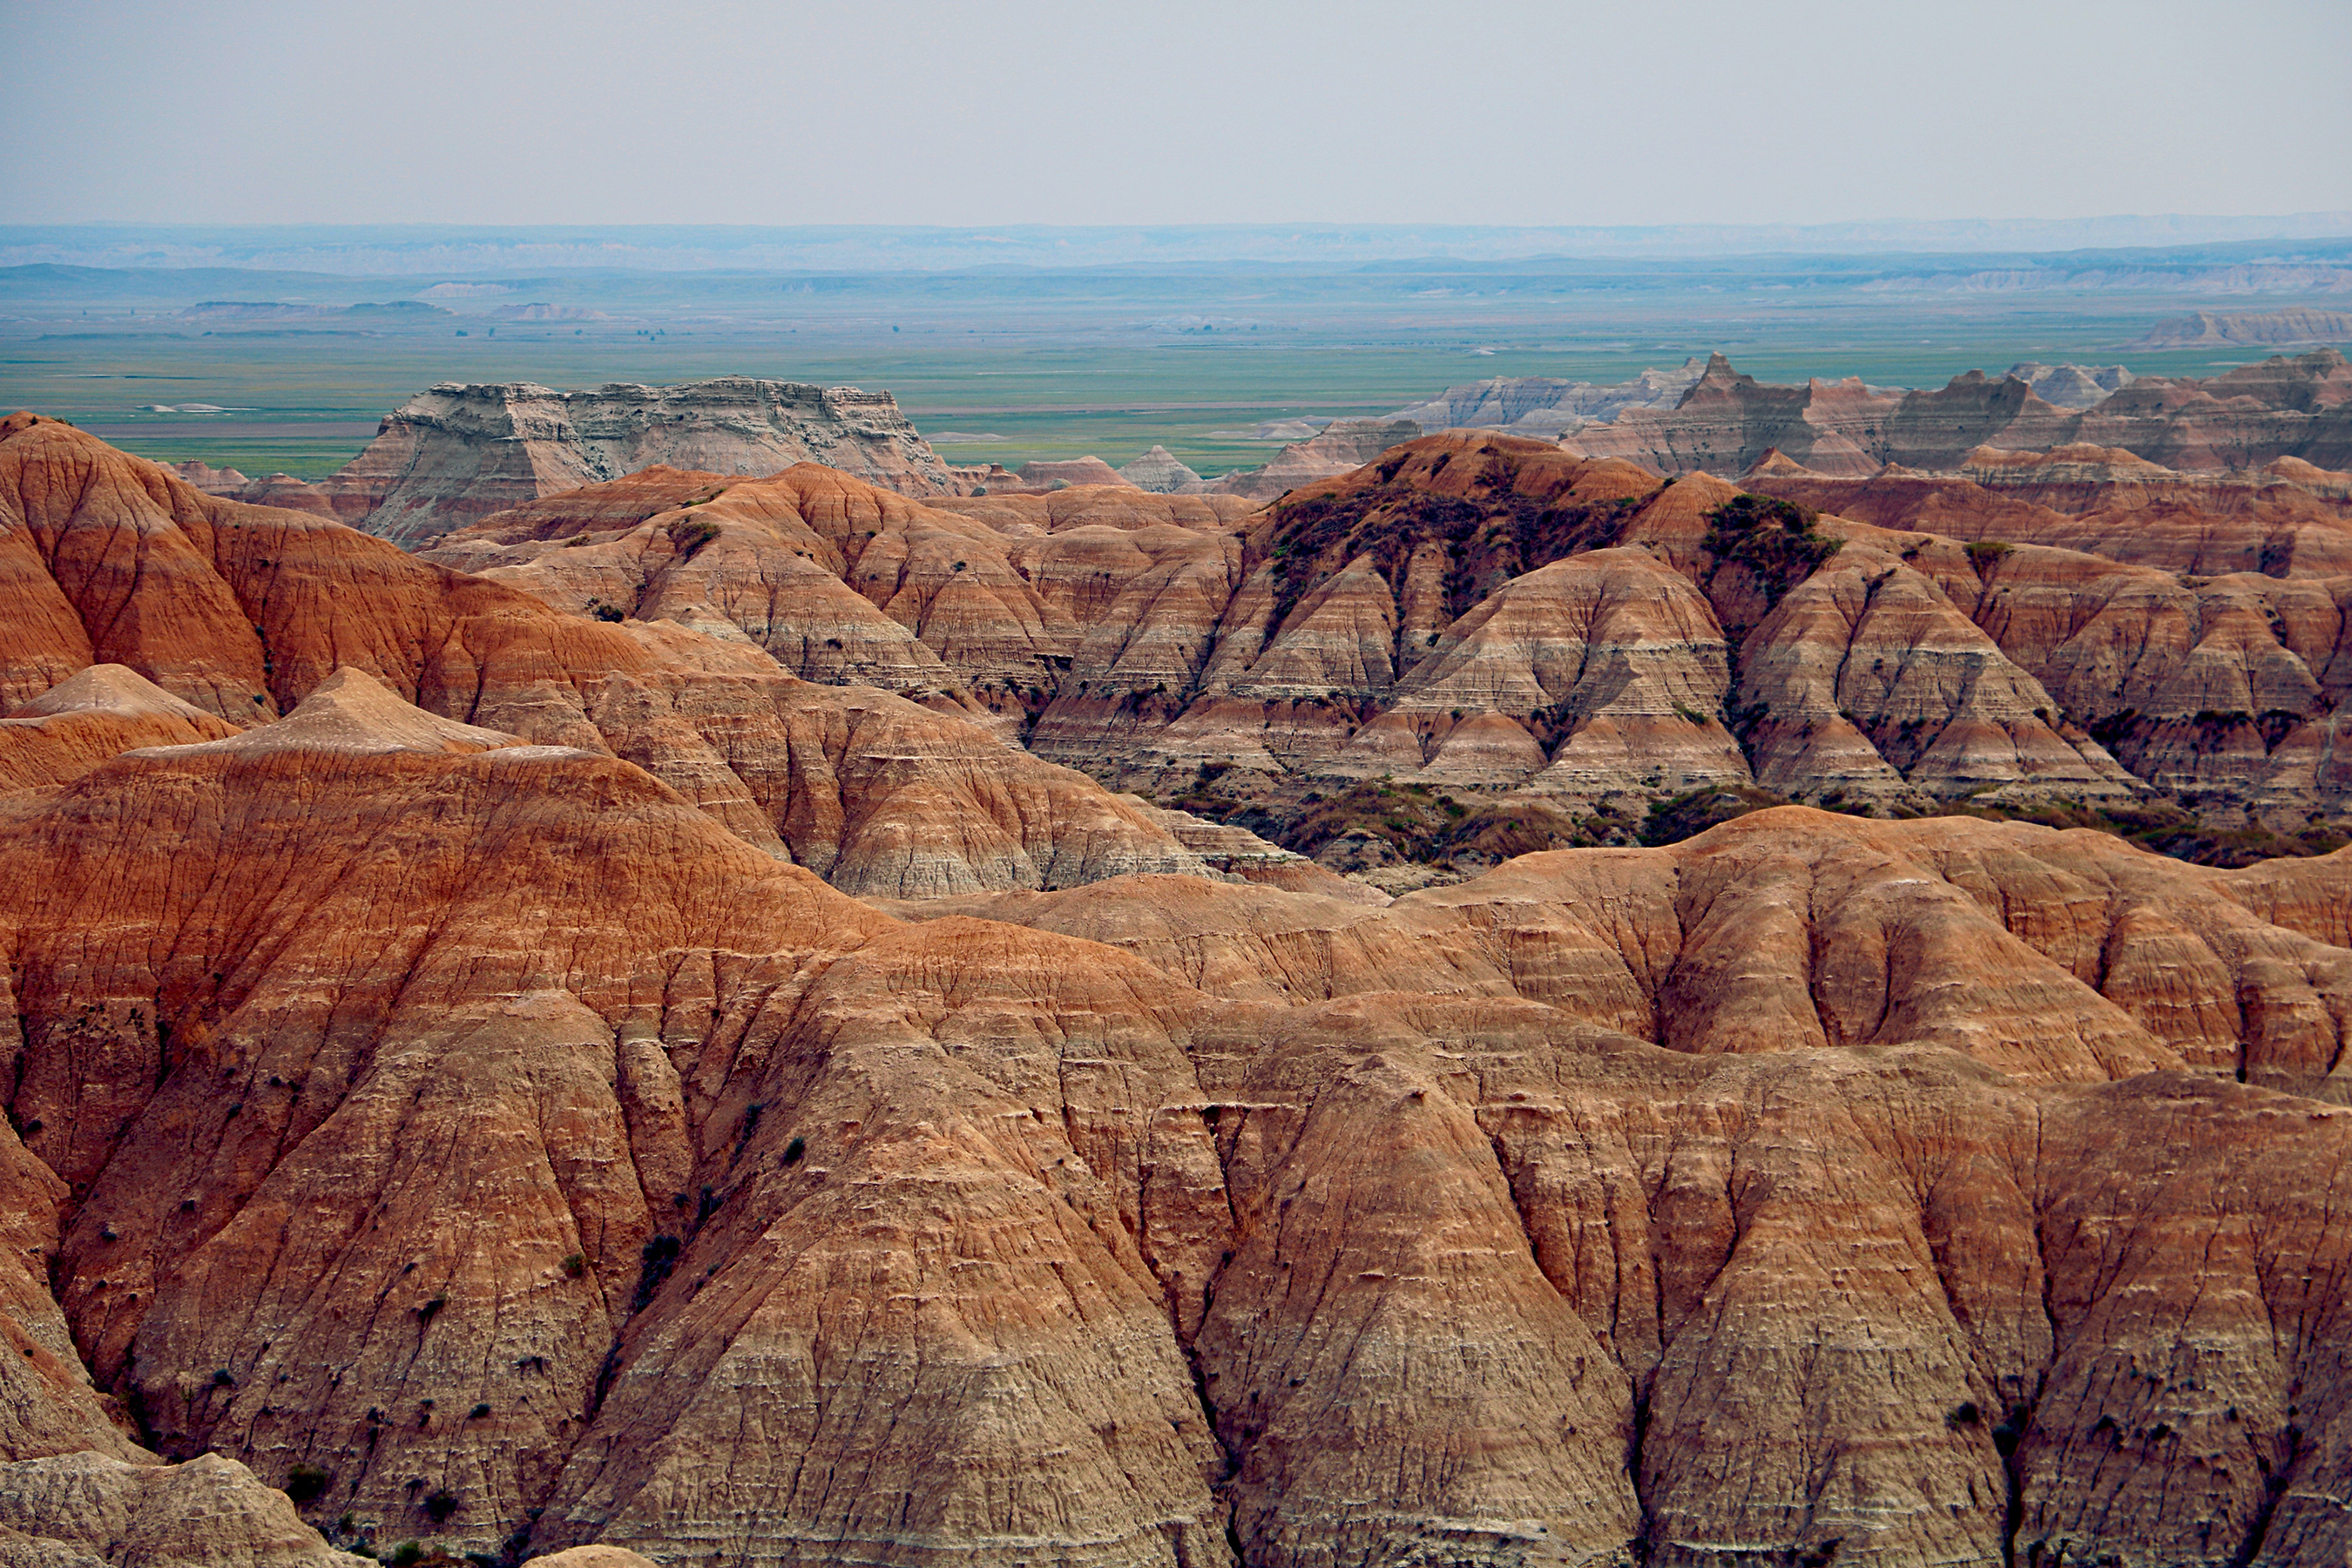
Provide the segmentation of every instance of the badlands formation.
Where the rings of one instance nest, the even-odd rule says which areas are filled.
[[[911,496],[806,461],[746,478],[683,461],[481,510],[415,555],[324,514],[223,499],[50,419],[0,420],[0,1561],[236,1568],[442,1553],[491,1563],[1260,1565],[2340,1564],[2352,1551],[2351,850],[2221,868],[1997,814],[2202,812],[2284,830],[2338,814],[2346,502],[2315,467],[2210,484],[2108,449],[1962,451],[1973,478],[1828,474],[1777,451],[1738,486],[1479,430],[1418,437],[1275,503],[1096,484],[1032,495]],[[1457,836],[1456,880],[1391,898],[1334,870],[1422,813]],[[1515,851],[1596,835],[1697,797],[1763,808],[1643,847]],[[1321,865],[1247,831],[1328,833]]]
[[[2166,348],[2189,346],[2336,344],[2352,343],[2352,312],[2294,308],[2274,311],[2252,313],[2217,313],[2202,311],[2158,324],[2134,346]]]
[[[891,395],[738,376],[662,388],[618,383],[589,391],[560,392],[534,384],[442,384],[384,416],[376,437],[357,458],[315,487],[284,479],[232,484],[207,470],[182,475],[214,493],[264,504],[319,511],[406,545],[429,543],[452,528],[505,508],[664,462],[740,473],[767,473],[800,461],[821,461],[874,484],[924,496],[957,488],[947,468],[899,412]]]
[[[2337,605],[2352,593],[2352,483],[2284,458],[2258,476],[2184,475],[2102,449],[1969,453],[1960,477],[1833,479],[1776,455],[1737,486],[1702,474],[1678,479],[1505,436],[1465,431],[1409,441],[1345,478],[1300,487],[1262,511],[1238,498],[1080,486],[1048,494],[910,500],[809,465],[756,480],[660,469],[530,503],[450,535],[426,560],[521,590],[571,615],[685,626],[761,651],[807,681],[868,683],[971,721],[1110,785],[1220,817],[1351,870],[1435,857],[1479,866],[1529,847],[1634,839],[1653,808],[1685,795],[1721,795],[1720,809],[1784,798],[1887,813],[1971,809],[2217,832],[2209,858],[2319,842],[2352,816],[2352,778],[2334,761],[2346,670]]]
[[[1864,478],[1889,465],[1931,472],[1956,471],[1979,447],[2038,452],[2074,443],[2116,447],[2177,469],[2244,470],[2285,458],[2331,471],[2352,468],[2352,368],[2336,350],[2322,349],[2208,379],[2135,377],[2124,368],[2020,363],[1998,380],[1969,372],[1938,391],[1892,392],[1851,379],[1801,387],[1762,384],[1717,355],[1609,386],[1545,378],[1501,378],[1458,387],[1385,418],[1308,423],[1265,464],[1205,479],[1158,446],[1118,468],[1097,458],[961,468],[943,462],[885,394],[730,376],[662,388],[619,384],[567,394],[531,384],[442,384],[384,417],[375,441],[342,468],[314,485],[280,473],[259,480],[192,462],[174,471],[212,496],[331,516],[413,549],[428,548],[501,510],[657,467],[757,477],[811,461],[917,500],[1043,494],[1100,486],[1272,502],[1295,489],[1346,475],[1427,430],[1475,429],[1555,443],[1580,456],[1623,458],[1661,475],[1748,473],[1770,452],[1824,476]]]
[[[2249,470],[2284,457],[2333,471],[2352,468],[2352,364],[2335,348],[2280,356],[2208,378],[2135,377],[2085,405],[2083,400],[2105,387],[2078,366],[2054,390],[2074,406],[2062,406],[2039,395],[2035,374],[2052,368],[2027,364],[1996,380],[1971,371],[1937,391],[1886,394],[1853,379],[1797,387],[1759,384],[1717,353],[1672,409],[1629,405],[1610,424],[1581,426],[1564,437],[1564,445],[1587,456],[1628,458],[1663,474],[1746,472],[1772,450],[1817,471],[1841,477],[1866,476],[1889,464],[1924,470],[1953,469],[1977,447],[2040,451],[2074,443],[2125,447],[2143,458],[2179,468]]]

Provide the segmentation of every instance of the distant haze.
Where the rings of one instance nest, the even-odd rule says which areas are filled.
[[[1906,220],[2078,218],[2101,214],[2328,215],[2352,210],[2352,6],[2342,0],[1769,4],[1350,3],[1110,5],[1005,0],[988,5],[865,0],[856,5],[415,0],[392,9],[255,0],[50,5],[0,0],[0,223],[905,226],[1291,224],[1544,226],[1877,225]],[[2135,237],[1990,235],[1954,248],[2023,248],[2269,237],[2177,228]],[[1791,248],[1882,248],[1850,237]]]
[[[540,276],[561,271],[884,273],[992,268],[1347,269],[1433,258],[1476,267],[1566,258],[1595,262],[1769,256],[2000,255],[2047,261],[2053,253],[2180,258],[2182,247],[2252,241],[2263,250],[2231,249],[2228,261],[2266,260],[2269,247],[2301,253],[2308,241],[2352,237],[2352,211],[2249,217],[2169,216],[1822,225],[1698,225],[1604,227],[1403,225],[1003,226],[982,228],[863,226],[719,226],[152,225],[0,225],[0,267],[47,264],[103,268],[236,268],[383,278]],[[2339,268],[2347,258],[2339,242],[2324,259]]]

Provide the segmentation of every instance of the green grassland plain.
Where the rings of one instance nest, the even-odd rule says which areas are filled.
[[[1264,461],[1271,445],[1225,435],[1285,416],[1380,415],[1484,377],[1544,375],[1606,383],[1718,350],[1767,382],[1855,375],[1880,386],[1935,386],[1970,368],[1997,374],[2021,360],[2126,364],[2137,374],[2204,374],[2263,356],[2263,349],[2154,351],[2126,347],[2160,321],[2193,310],[2263,310],[2332,300],[2276,291],[2228,292],[2179,264],[2049,267],[2021,285],[1977,287],[2004,258],[1749,258],[1667,266],[1389,264],[1334,273],[1274,268],[799,276],[570,273],[475,280],[472,292],[427,294],[437,277],[0,268],[0,404],[67,417],[141,455],[317,479],[351,458],[387,411],[437,381],[530,381],[569,389],[618,380],[662,384],[729,373],[888,390],[951,461],[1006,463],[1096,454],[1118,465],[1159,443],[1206,475]],[[288,300],[320,310],[423,295],[451,311],[414,325],[347,324],[334,314],[249,324],[190,311],[205,300]],[[535,303],[574,317],[525,321],[496,312]],[[221,407],[221,414],[146,413],[192,402]]]

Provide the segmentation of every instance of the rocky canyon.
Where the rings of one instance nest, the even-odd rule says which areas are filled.
[[[1339,428],[1256,492],[1174,476],[971,495],[889,406],[747,381],[724,414],[649,389],[431,395],[391,421],[350,482],[272,504],[212,492],[52,418],[0,420],[0,1562],[163,1567],[396,1561],[1223,1568],[1358,1565],[2326,1564],[2352,1552],[2352,774],[2337,758],[2352,584],[2352,481],[2329,459],[2342,366],[2310,355],[2232,393],[2146,377],[2068,411],[2018,378],[1897,399],[1828,383],[1777,401],[1716,365],[1538,441],[1505,388],[1462,398],[1475,428]],[[1879,453],[1890,426],[1938,455],[1915,467]]]

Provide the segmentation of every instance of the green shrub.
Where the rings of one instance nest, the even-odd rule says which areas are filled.
[[[1815,530],[1818,513],[1784,500],[1742,493],[1706,514],[1711,528],[1703,545],[1715,561],[1717,573],[1727,565],[1738,565],[1748,573],[1764,598],[1768,613],[1791,589],[1805,581],[1842,547],[1842,542],[1822,536]]]
[[[1678,843],[1722,823],[1756,810],[1786,804],[1784,798],[1767,791],[1739,785],[1701,789],[1651,805],[1636,836],[1641,845],[1655,847]]]
[[[666,1234],[653,1237],[641,1247],[641,1272],[631,1307],[632,1315],[649,1305],[675,1268],[681,1250],[678,1237]]]

